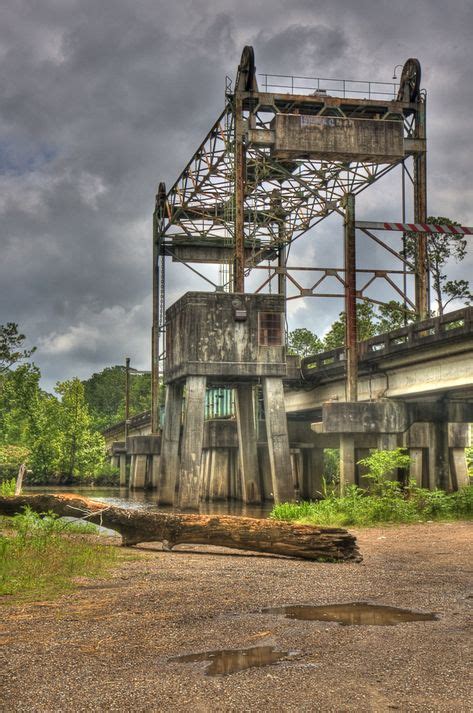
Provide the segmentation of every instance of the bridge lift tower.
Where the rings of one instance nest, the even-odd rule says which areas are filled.
[[[161,182],[156,198],[153,237],[152,431],[159,430],[159,383],[162,373],[167,386],[165,425],[162,439],[159,502],[173,502],[176,474],[180,472],[178,505],[195,508],[197,502],[205,384],[236,387],[243,490],[246,501],[259,500],[251,476],[256,446],[251,424],[255,422],[249,391],[257,380],[263,384],[269,452],[275,499],[285,499],[289,451],[281,385],[286,369],[281,317],[287,300],[316,296],[345,298],[346,325],[347,401],[357,400],[357,362],[356,301],[371,299],[367,293],[375,280],[383,280],[401,296],[405,308],[421,319],[428,315],[428,286],[425,233],[418,233],[416,260],[412,262],[365,227],[363,233],[400,260],[399,270],[358,268],[355,253],[355,197],[398,166],[402,166],[402,194],[405,199],[405,176],[413,188],[414,223],[426,223],[426,94],[420,90],[421,68],[417,59],[406,60],[399,84],[257,75],[252,46],[243,49],[234,87],[227,81],[225,108],[170,190]],[[344,217],[344,266],[295,265],[289,260],[292,243],[304,236],[317,241],[315,226],[334,212]],[[223,283],[216,284],[206,275],[201,276],[216,290],[212,293],[190,293],[166,312],[165,265],[168,258],[199,274],[201,264],[218,264],[224,275]],[[186,383],[187,393],[180,458],[178,452],[182,389]],[[301,286],[300,272],[315,274],[312,287]],[[415,283],[414,297],[408,296],[406,275],[412,275]],[[337,281],[338,292],[323,292],[325,281]],[[244,340],[244,354],[233,346]],[[195,320],[207,326],[194,332]],[[258,313],[257,322],[249,315]]]

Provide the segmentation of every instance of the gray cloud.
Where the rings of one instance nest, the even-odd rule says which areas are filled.
[[[151,223],[155,189],[159,181],[173,182],[223,107],[224,75],[234,76],[243,44],[254,43],[258,71],[391,80],[393,66],[416,54],[421,59],[429,95],[429,196],[431,212],[450,215],[467,224],[473,224],[470,151],[471,95],[469,88],[473,53],[470,36],[473,19],[472,3],[459,1],[449,6],[435,0],[396,3],[367,0],[292,0],[242,0],[237,7],[228,0],[169,3],[159,0],[44,0],[39,4],[24,0],[4,0],[0,33],[1,85],[0,134],[1,322],[15,320],[38,347],[36,358],[48,385],[76,374],[84,376],[130,354],[138,367],[149,366]],[[397,217],[398,199],[388,180],[365,194],[358,204],[366,217]],[[304,323],[314,329],[325,330],[341,304],[292,303],[292,326]],[[336,223],[319,226],[315,244],[294,246],[297,258],[338,259],[333,240]],[[171,294],[199,285],[197,279],[173,268]]]

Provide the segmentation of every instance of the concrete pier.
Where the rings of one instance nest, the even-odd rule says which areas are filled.
[[[236,390],[236,408],[239,450],[242,479],[243,501],[247,503],[260,503],[262,498],[259,476],[257,443],[256,422],[254,404],[254,391],[251,384],[239,384]]]
[[[198,509],[199,505],[201,465],[203,438],[206,376],[188,376],[186,380],[186,388],[184,412],[178,495],[178,506],[183,509]]]
[[[165,505],[173,505],[175,500],[176,483],[178,476],[180,465],[179,451],[181,427],[181,419],[183,400],[183,384],[179,382],[173,382],[166,388],[165,413],[164,424],[161,448],[161,456],[159,470],[158,504]]]
[[[283,384],[281,378],[265,377],[263,381],[263,395],[265,411],[265,417],[268,447],[274,498],[275,503],[294,500],[294,488],[290,455],[287,422],[284,400]]]

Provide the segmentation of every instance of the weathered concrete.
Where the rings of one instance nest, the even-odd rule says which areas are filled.
[[[212,451],[210,471],[209,494],[211,501],[229,499],[229,463],[228,452],[224,449],[217,448]]]
[[[127,484],[127,458],[126,453],[120,455],[119,462],[119,466],[120,472],[119,479],[120,487],[125,487]]]
[[[404,155],[402,122],[398,121],[363,119],[351,119],[334,117],[278,113],[271,123],[271,129],[274,133],[274,143],[273,154],[278,157],[291,156],[302,156],[341,160],[367,160],[385,162],[399,158]]]
[[[179,470],[179,446],[180,440],[183,387],[182,383],[173,383],[168,385],[166,392],[164,427],[162,437],[161,454],[159,470],[158,503],[164,505],[173,505],[175,498],[176,481]]]
[[[186,380],[186,389],[182,438],[178,498],[178,506],[184,509],[198,509],[200,492],[200,478],[204,422],[204,412],[206,385],[206,376],[188,376]]]
[[[470,481],[469,477],[467,460],[466,460],[464,448],[450,448],[450,463],[451,485],[454,490],[459,489],[468,485]]]
[[[355,456],[355,437],[351,434],[340,434],[340,493],[344,494],[347,485],[355,484],[356,479]]]
[[[240,463],[242,478],[243,501],[247,503],[260,503],[262,498],[259,478],[256,425],[254,402],[254,391],[251,384],[240,384],[236,390],[236,408]]]
[[[294,497],[294,488],[292,480],[292,469],[289,448],[289,443],[287,427],[287,420],[284,403],[284,396],[282,380],[278,378],[266,377],[263,381],[263,393],[268,444],[274,498],[275,502],[293,501]]]
[[[315,499],[321,495],[323,487],[323,483],[322,479],[324,475],[324,449],[315,447],[304,449],[305,461],[305,474],[303,481],[302,498],[311,500]]]
[[[132,455],[130,469],[130,489],[144,489],[147,484],[148,462],[148,455],[139,454],[137,455]]]
[[[286,363],[282,324],[285,305],[283,295],[188,292],[166,311],[168,348],[166,354],[165,383],[191,375],[228,378],[232,381],[265,375],[286,376]],[[271,313],[280,318],[280,344],[266,345],[261,343],[260,317],[266,313]]]

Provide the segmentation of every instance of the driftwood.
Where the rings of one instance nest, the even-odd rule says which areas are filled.
[[[18,513],[26,506],[39,513],[51,511],[60,516],[87,517],[87,521],[102,525],[121,534],[123,546],[135,545],[141,542],[161,541],[167,550],[179,544],[205,544],[274,554],[319,561],[362,561],[355,537],[344,529],[293,524],[288,522],[269,519],[257,519],[245,517],[152,512],[142,510],[119,508],[75,495],[59,495],[39,494],[14,497],[0,497],[0,514],[11,515]]]
[[[22,487],[23,483],[23,479],[26,472],[26,464],[22,463],[19,468],[18,474],[16,479],[15,490],[14,495],[17,496],[21,494]]]

